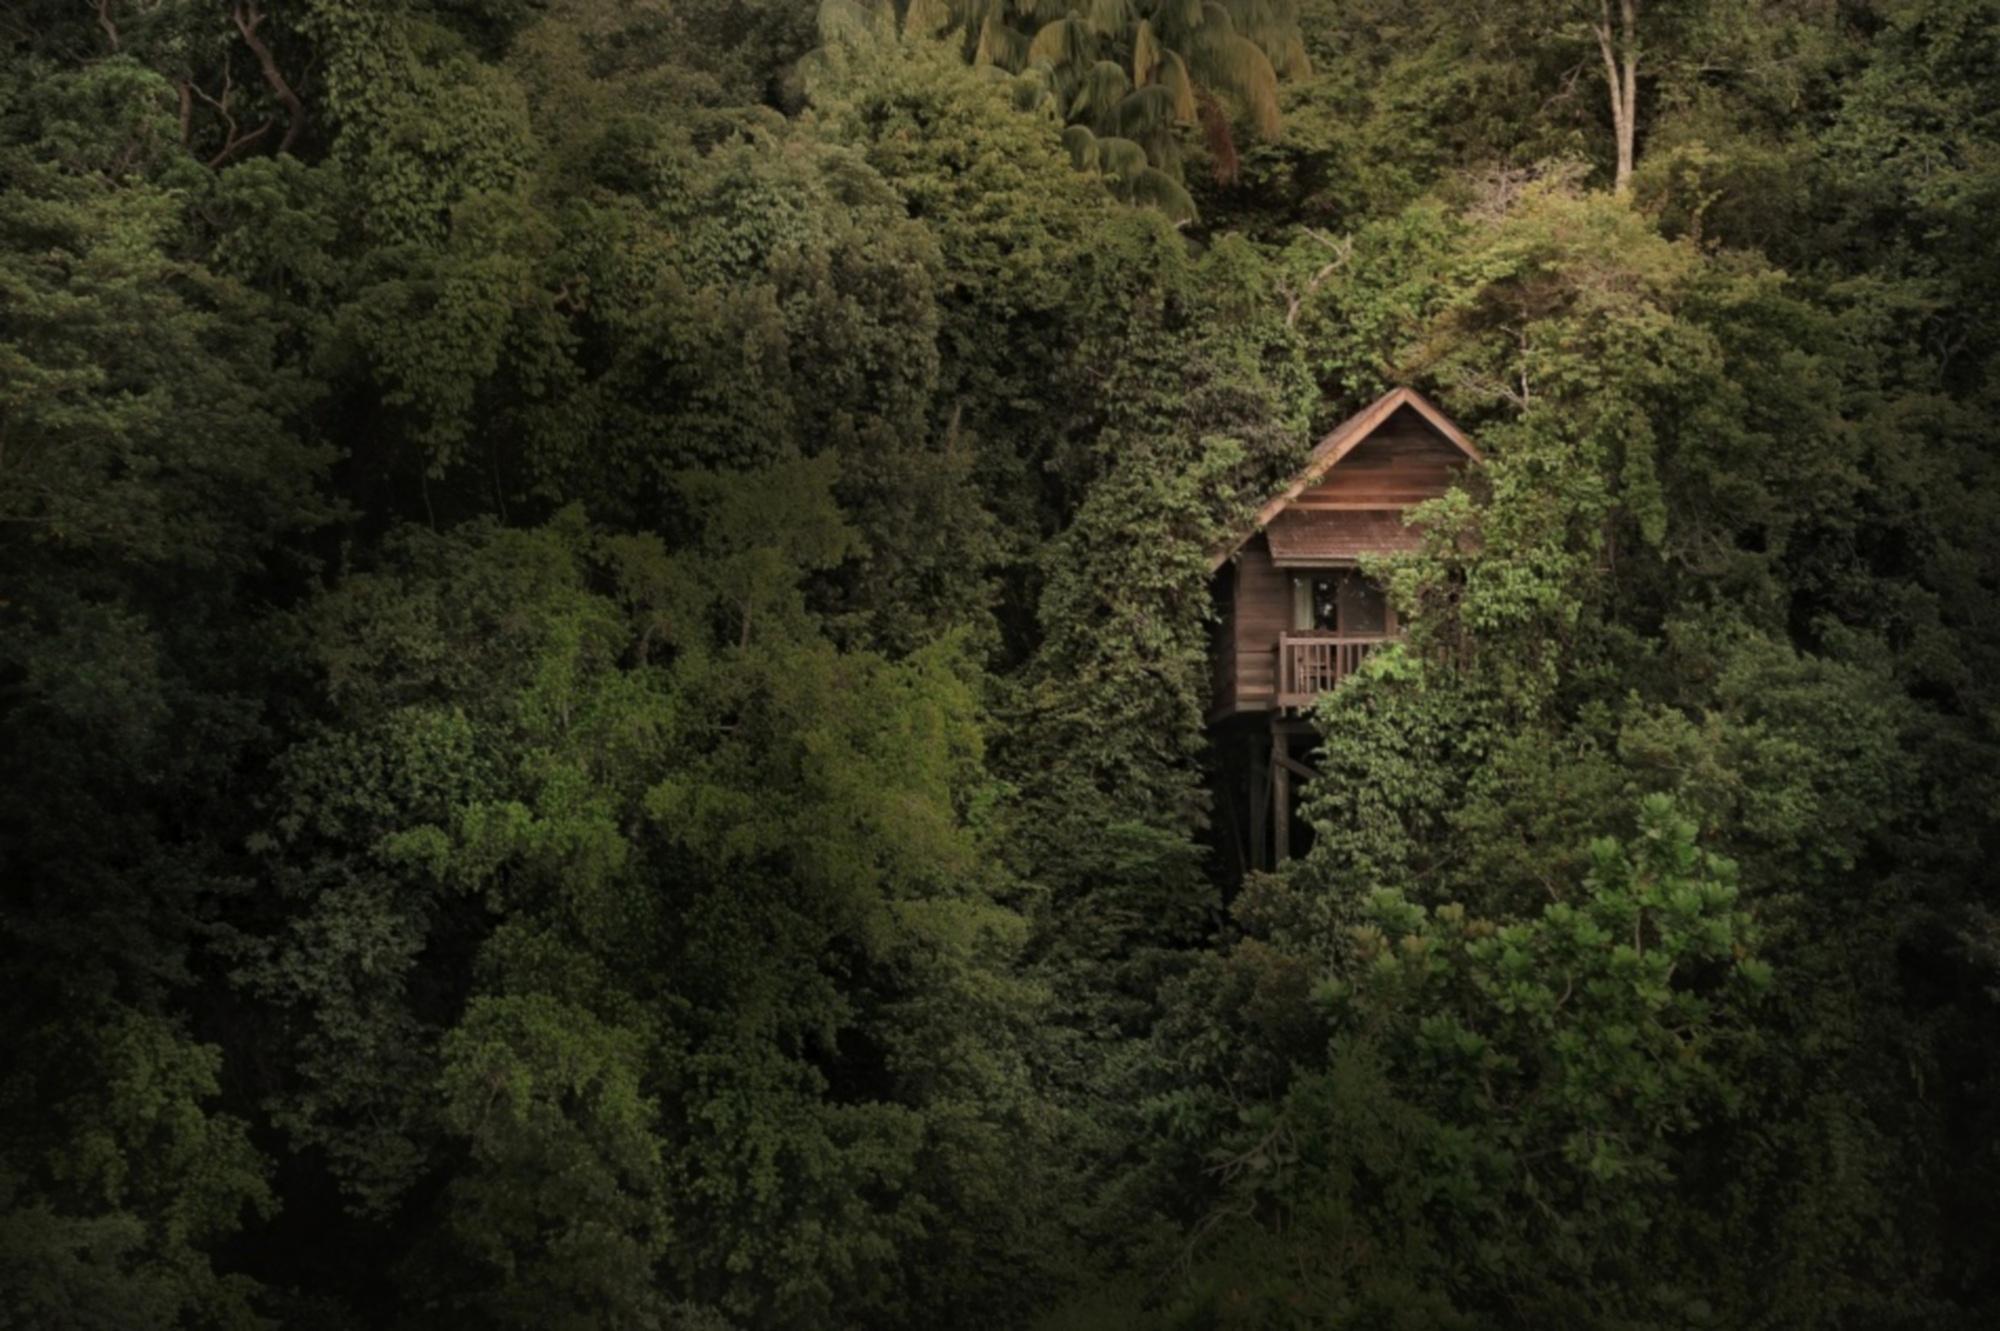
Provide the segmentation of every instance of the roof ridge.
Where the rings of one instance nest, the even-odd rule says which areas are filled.
[[[1288,483],[1283,492],[1262,505],[1251,525],[1211,555],[1209,566],[1212,573],[1308,488],[1356,447],[1372,435],[1405,405],[1413,409],[1450,443],[1474,462],[1483,462],[1483,455],[1467,436],[1434,403],[1413,387],[1403,385],[1389,391],[1336,426],[1314,447],[1302,469]]]

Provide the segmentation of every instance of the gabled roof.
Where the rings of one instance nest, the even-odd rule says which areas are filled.
[[[1405,525],[1400,507],[1337,512],[1314,512],[1292,509],[1279,514],[1265,529],[1274,563],[1282,567],[1351,562],[1360,557],[1410,552],[1422,548],[1422,529]]]
[[[1217,569],[1333,467],[1385,425],[1400,409],[1408,407],[1473,462],[1484,461],[1481,452],[1441,410],[1415,389],[1403,387],[1391,391],[1338,426],[1316,445],[1304,468],[1292,478],[1284,491],[1265,504],[1258,512],[1252,524],[1210,555],[1210,572]]]

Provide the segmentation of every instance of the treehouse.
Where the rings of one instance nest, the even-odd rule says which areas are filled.
[[[1407,508],[1443,494],[1465,468],[1482,460],[1476,447],[1437,407],[1411,388],[1392,391],[1333,430],[1315,447],[1302,471],[1234,539],[1211,555],[1212,589],[1218,613],[1213,643],[1214,689],[1210,717],[1226,771],[1236,770],[1223,791],[1223,825],[1240,868],[1263,868],[1294,850],[1291,810],[1292,779],[1313,774],[1302,758],[1315,737],[1305,714],[1319,694],[1336,686],[1376,649],[1400,636],[1401,626],[1381,587],[1360,571],[1362,558],[1414,550],[1421,534],[1404,523]]]

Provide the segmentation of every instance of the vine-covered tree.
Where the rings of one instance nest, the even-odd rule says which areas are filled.
[[[898,32],[955,46],[972,65],[1005,79],[1015,107],[1061,123],[1063,144],[1077,169],[1095,172],[1120,198],[1157,207],[1179,222],[1194,220],[1195,206],[1181,184],[1188,131],[1199,131],[1196,147],[1217,182],[1233,181],[1238,173],[1240,127],[1268,140],[1280,133],[1279,78],[1302,76],[1311,69],[1295,15],[1286,0],[1172,0],[1152,5],[1106,0],[1052,6],[1011,0],[921,0],[893,8],[886,0],[825,0],[820,21],[829,41],[894,41]]]
[[[1316,0],[21,0],[0,12],[0,1008],[0,1327],[54,1327],[1194,1328],[1982,1328],[2000,1323],[2000,817],[2000,187],[2000,3]],[[1212,721],[1213,557],[1336,421],[1407,384],[1460,420],[1485,460],[1421,512],[1407,552],[1367,563],[1407,632],[1298,717],[1296,855],[1260,874],[1215,853],[1242,768]]]

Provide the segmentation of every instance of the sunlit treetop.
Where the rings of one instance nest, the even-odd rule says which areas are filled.
[[[1217,181],[1233,180],[1238,168],[1238,136],[1245,130],[1268,141],[1280,133],[1278,80],[1311,72],[1292,0],[901,0],[823,0],[819,20],[827,43],[906,38],[937,39],[1008,87],[1017,108],[1064,124],[1063,143],[1076,167],[1099,173],[1119,198],[1159,208],[1178,221],[1193,221],[1195,208],[1181,182],[1187,134],[1197,131],[1210,169]]]

